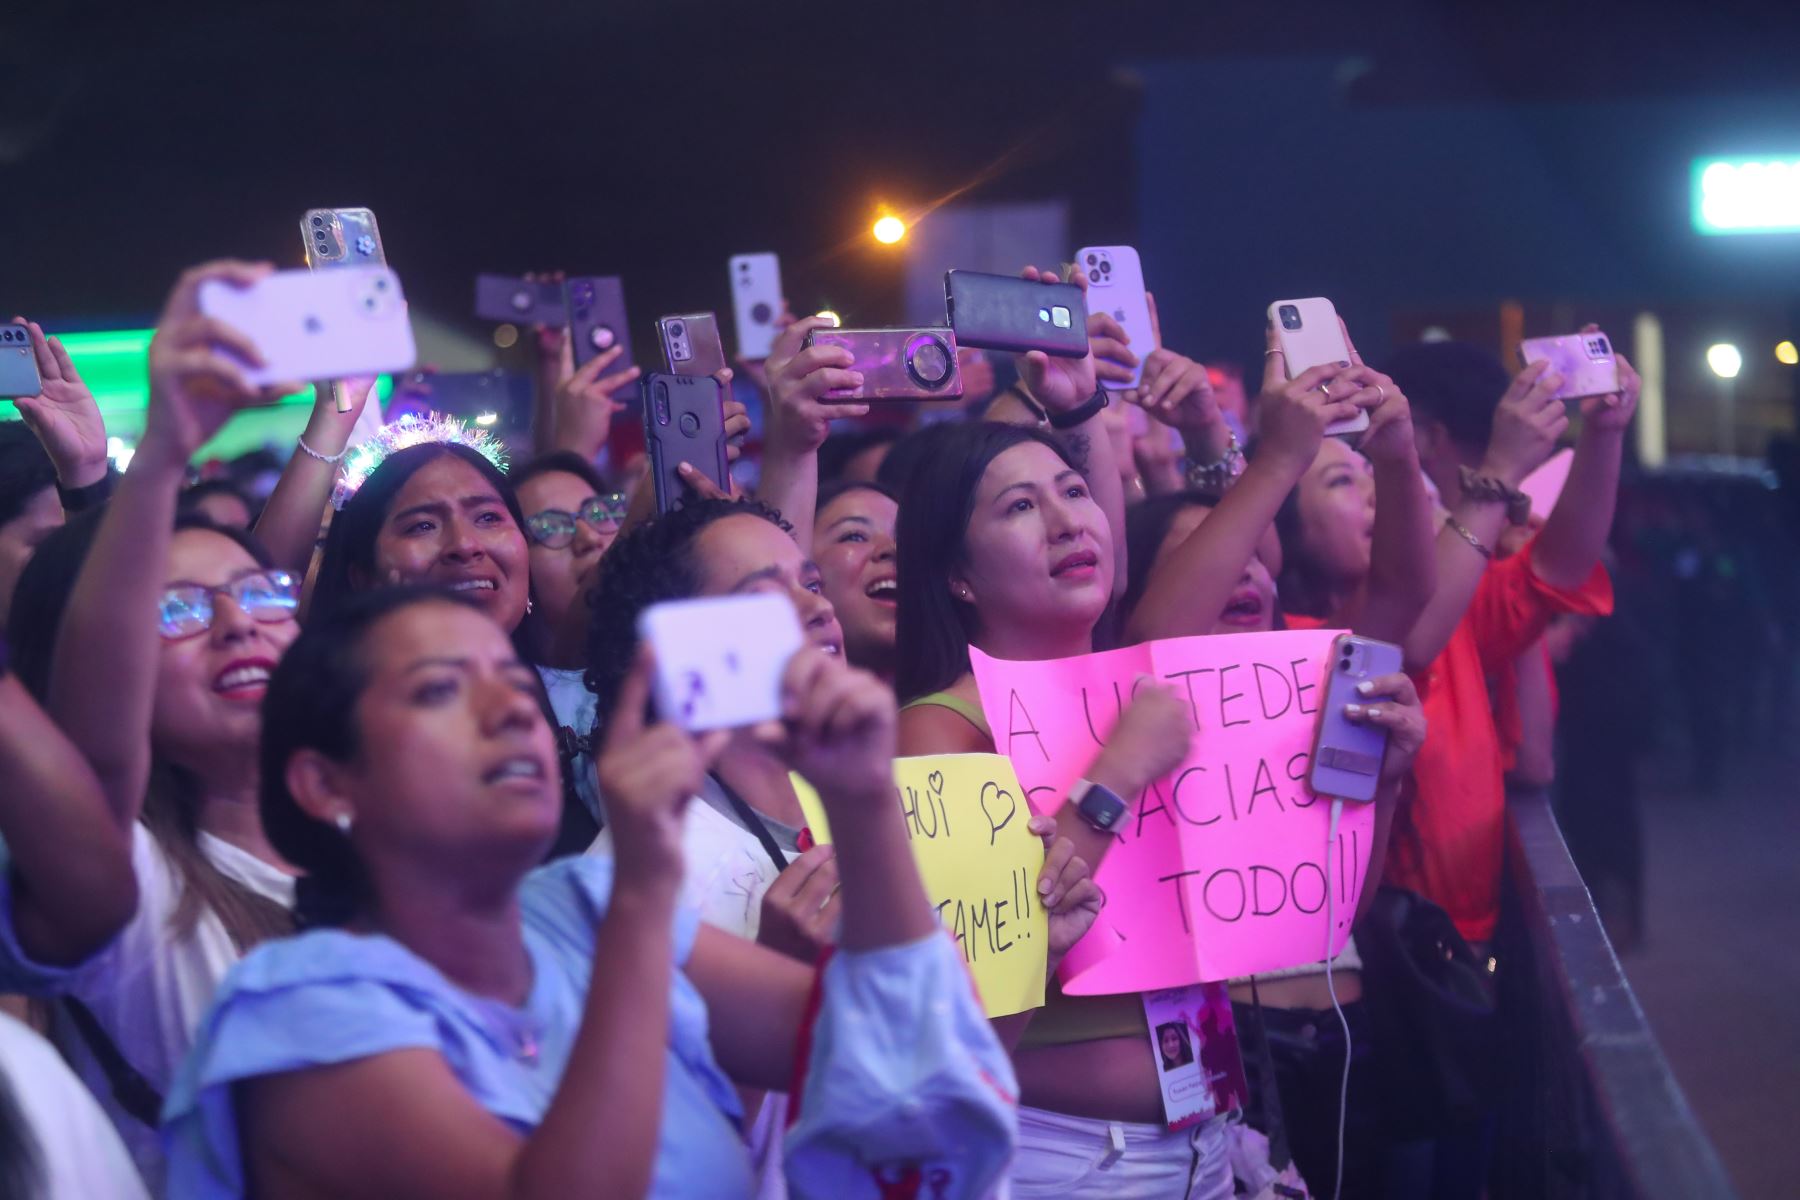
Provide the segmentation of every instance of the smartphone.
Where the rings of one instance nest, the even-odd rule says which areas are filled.
[[[1069,283],[1043,284],[1016,277],[952,269],[944,275],[948,323],[962,346],[1022,353],[1036,350],[1055,356],[1081,358],[1088,354],[1087,307],[1080,287]]]
[[[657,321],[657,328],[668,371],[674,374],[688,376],[710,376],[727,366],[715,315],[707,312],[664,316]]]
[[[12,398],[36,396],[42,392],[42,384],[30,338],[27,325],[21,322],[0,324],[0,397]]]
[[[1335,639],[1328,663],[1310,762],[1308,785],[1317,796],[1364,802],[1375,799],[1389,734],[1382,728],[1351,723],[1344,714],[1346,704],[1368,702],[1355,689],[1366,680],[1402,671],[1403,653],[1397,645],[1346,633]]]
[[[361,207],[308,209],[301,219],[300,229],[306,256],[306,265],[313,270],[343,267],[366,267],[386,264],[385,252],[373,210]]]
[[[1351,352],[1341,323],[1331,300],[1321,297],[1279,301],[1269,305],[1268,319],[1276,331],[1288,378],[1293,379],[1314,366],[1332,364],[1348,366],[1352,363]],[[1329,426],[1324,432],[1329,436],[1350,436],[1367,430],[1370,424],[1369,412],[1362,410],[1353,417]]]
[[[657,603],[646,608],[637,621],[640,639],[652,649],[655,661],[654,693],[659,717],[691,732],[742,727],[781,718],[781,683],[791,657],[804,646],[804,634],[794,605],[786,596],[765,592]]]
[[[822,328],[808,335],[807,345],[837,345],[852,351],[855,361],[850,369],[862,372],[865,381],[860,388],[833,391],[824,398],[828,401],[881,400],[956,400],[963,394],[955,334],[949,328],[850,329]]]
[[[729,274],[738,352],[741,358],[754,361],[767,359],[777,331],[775,323],[781,311],[783,294],[778,256],[772,252],[733,255],[729,261]]]
[[[687,376],[654,372],[645,378],[644,430],[659,515],[677,508],[688,492],[676,470],[683,461],[704,473],[721,489],[729,491],[729,472],[723,414],[724,388],[713,376]]]
[[[1140,383],[1144,360],[1158,346],[1150,314],[1140,259],[1133,246],[1085,246],[1076,252],[1075,269],[1086,274],[1088,282],[1087,303],[1091,311],[1109,313],[1123,328],[1129,339],[1129,347],[1140,361],[1128,382],[1102,381],[1102,388],[1118,391],[1137,387]]]
[[[571,277],[564,283],[564,300],[574,365],[578,369],[614,346],[623,346],[623,352],[610,369],[613,373],[632,366],[632,355],[622,283],[620,277]]]
[[[476,276],[475,314],[484,319],[498,322],[562,328],[568,323],[562,283],[557,282],[484,274]]]
[[[252,384],[334,379],[409,370],[416,360],[416,348],[400,283],[394,272],[382,265],[312,273],[298,270],[273,273],[242,289],[214,279],[200,285],[200,311],[237,329],[254,342],[265,363],[261,368],[245,368],[245,376]]]
[[[1540,361],[1549,361],[1552,370],[1563,379],[1555,396],[1566,401],[1618,393],[1620,386],[1617,363],[1608,337],[1602,331],[1553,337],[1525,339],[1519,347],[1520,359],[1527,366]]]
[[[494,371],[459,373],[418,372],[398,378],[388,405],[387,420],[392,421],[410,413],[423,417],[432,412],[458,417],[500,434],[521,434],[529,432],[532,413],[532,378],[527,374]]]

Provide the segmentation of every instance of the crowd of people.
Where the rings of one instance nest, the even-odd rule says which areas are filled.
[[[176,282],[151,342],[146,425],[127,471],[110,468],[102,415],[58,339],[27,325],[43,386],[0,431],[0,989],[16,1017],[0,1015],[0,1196],[468,1196],[1158,1197],[1478,1195],[1491,1110],[1436,1102],[1375,951],[1383,897],[1404,896],[1491,973],[1508,779],[1541,782],[1556,718],[1547,639],[1557,618],[1605,618],[1613,601],[1604,555],[1638,381],[1621,358],[1621,391],[1568,407],[1544,363],[1510,375],[1489,351],[1446,342],[1290,373],[1271,329],[1256,390],[1164,342],[1135,346],[1111,315],[1093,314],[1086,357],[969,358],[956,410],[870,423],[848,350],[808,341],[821,318],[786,320],[766,361],[744,362],[723,419],[735,461],[761,405],[753,490],[684,470],[687,500],[659,515],[641,463],[606,450],[635,378],[607,354],[574,371],[563,331],[543,330],[533,445],[508,469],[480,432],[446,420],[413,444],[351,443],[373,381],[326,384],[292,453],[260,495],[226,481],[192,482],[194,456],[237,413],[289,390],[246,383],[258,347],[198,307],[202,284],[252,285],[269,266],[215,261]],[[895,757],[996,751],[970,659],[1054,660],[1164,639],[1340,628],[1400,647],[1405,671],[1371,680],[1342,716],[1388,735],[1358,934],[1334,961],[1200,985],[1238,1020],[1150,1030],[1138,995],[1065,995],[1057,968],[1105,909],[1103,866],[1116,839],[1069,802],[1034,805],[1049,942],[1043,1008],[990,1019],[923,888],[893,791]],[[638,617],[656,603],[754,593],[789,599],[806,637],[782,676],[780,721],[691,735],[658,714]],[[1173,691],[1150,683],[1136,692],[1082,777],[1130,804],[1208,737]],[[1186,1125],[1166,1119],[1161,1072],[1223,1055],[1245,1064],[1250,1098]],[[1522,521],[1520,483],[1571,437],[1574,463],[1553,511]],[[797,779],[818,793],[833,840],[812,838]],[[1326,436],[1362,410],[1366,433]]]

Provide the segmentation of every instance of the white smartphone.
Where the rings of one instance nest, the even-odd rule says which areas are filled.
[[[660,716],[690,732],[743,727],[781,716],[781,681],[790,659],[804,644],[804,634],[792,602],[782,595],[760,593],[659,603],[648,608],[639,616],[639,635],[653,650],[656,665],[655,696]]]
[[[1343,328],[1331,300],[1321,297],[1304,299],[1278,300],[1269,306],[1268,319],[1275,330],[1283,356],[1287,377],[1291,380],[1314,366],[1331,364],[1350,366],[1352,359]],[[1369,413],[1363,409],[1354,418],[1331,425],[1325,432],[1330,436],[1348,436],[1366,431],[1370,424]]]
[[[254,342],[265,363],[261,368],[245,370],[246,378],[255,385],[344,378],[409,370],[416,361],[416,348],[400,283],[393,270],[380,265],[315,272],[300,270],[277,272],[241,290],[217,279],[202,284],[199,295],[200,310],[240,331]]]
[[[774,252],[733,255],[728,262],[738,353],[741,358],[752,360],[767,359],[777,330],[775,323],[780,313],[783,295],[778,256]]]
[[[1119,322],[1129,339],[1129,347],[1140,361],[1129,380],[1124,382],[1106,381],[1101,385],[1108,390],[1120,391],[1137,387],[1141,379],[1143,362],[1157,345],[1150,316],[1140,258],[1134,247],[1120,246],[1085,246],[1076,252],[1074,268],[1088,277],[1087,301],[1089,313],[1106,312]]]

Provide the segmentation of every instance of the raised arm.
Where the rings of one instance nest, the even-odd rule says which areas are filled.
[[[56,468],[58,488],[65,496],[95,487],[106,479],[108,473],[107,438],[102,414],[65,348],[56,337],[47,337],[34,321],[26,325],[43,388],[38,395],[18,398],[14,402],[20,417],[37,437]]]
[[[14,937],[33,961],[58,966],[74,965],[91,956],[128,922],[137,904],[129,831],[114,823],[96,776],[78,752],[15,678],[0,675],[0,839],[5,843],[10,869],[11,913]]]
[[[1552,588],[1575,589],[1592,573],[1608,538],[1615,513],[1625,434],[1637,407],[1642,382],[1622,354],[1617,358],[1621,387],[1619,394],[1588,398],[1582,402],[1583,425],[1566,484],[1534,545],[1532,564],[1534,572]],[[1598,331],[1591,324],[1583,332]]]
[[[1453,504],[1435,539],[1437,587],[1403,643],[1406,669],[1415,672],[1423,670],[1443,651],[1472,600],[1506,521],[1505,504],[1461,495]],[[1544,362],[1528,366],[1516,376],[1496,410],[1492,435],[1479,474],[1516,489],[1526,476],[1547,458],[1569,423],[1561,402],[1554,394],[1561,381]]]
[[[150,762],[149,732],[160,650],[155,614],[187,460],[238,408],[275,399],[299,385],[258,389],[245,382],[239,363],[259,364],[257,349],[241,333],[199,312],[198,289],[208,279],[242,287],[269,273],[269,265],[222,261],[191,269],[177,282],[158,325],[149,354],[150,396],[143,439],[106,513],[72,592],[58,633],[48,694],[48,710],[96,770],[115,823],[127,829],[141,808]]]
[[[373,376],[338,381],[335,393],[332,383],[316,384],[314,409],[253,530],[278,566],[301,578],[309,566],[323,517],[337,477],[339,464],[376,381]],[[349,407],[340,413],[336,402],[340,394]]]
[[[851,370],[855,357],[843,346],[825,345],[805,346],[806,337],[814,330],[833,327],[829,318],[809,317],[789,324],[779,333],[763,366],[767,401],[759,497],[792,525],[795,540],[810,553],[818,489],[818,451],[828,435],[832,419],[867,415],[867,404],[828,404],[825,399],[832,390],[861,387],[862,373]]]
[[[1382,396],[1359,448],[1372,464],[1377,495],[1368,580],[1349,612],[1334,615],[1334,624],[1340,623],[1366,636],[1403,645],[1435,593],[1437,564],[1432,503],[1424,485],[1407,399],[1390,377],[1362,367]],[[1352,356],[1359,368],[1362,362],[1352,345]]]

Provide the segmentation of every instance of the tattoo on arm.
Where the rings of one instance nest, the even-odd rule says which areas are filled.
[[[1092,444],[1091,434],[1075,431],[1065,434],[1061,439],[1075,467],[1084,477],[1090,475],[1090,467]]]

